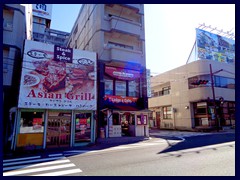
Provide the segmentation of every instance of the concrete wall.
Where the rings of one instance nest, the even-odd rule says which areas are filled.
[[[232,78],[235,78],[235,66],[224,63],[217,62],[208,60],[198,60],[158,75],[151,78],[151,89],[157,91],[161,90],[165,86],[169,83],[171,87],[171,93],[167,95],[163,96],[149,98],[149,109],[156,111],[161,112],[161,122],[164,128],[164,123],[172,123],[173,127],[180,129],[192,129],[193,114],[191,104],[191,102],[195,102],[206,99],[209,97],[212,99],[212,91],[211,86],[207,87],[201,87],[190,89],[188,87],[188,78],[192,77],[197,75],[210,74],[210,69],[209,64],[212,63],[212,71],[213,73],[221,69],[225,70],[218,73],[215,75]],[[224,100],[229,101],[235,101],[235,89],[219,88],[215,86],[215,97],[224,97]],[[173,112],[172,119],[163,120],[163,113],[161,107],[171,105],[177,112]],[[155,117],[155,113],[153,113],[153,117]],[[184,108],[188,106],[188,109]]]

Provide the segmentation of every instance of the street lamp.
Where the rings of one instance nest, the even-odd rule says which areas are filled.
[[[217,122],[218,125],[217,130],[218,132],[220,128],[220,121],[217,116],[216,106],[215,93],[214,86],[213,75],[222,71],[224,70],[222,69],[221,69],[213,73],[212,71],[212,67],[210,63],[209,66],[210,64],[210,71],[211,81],[211,85],[213,97],[214,108],[215,118]]]

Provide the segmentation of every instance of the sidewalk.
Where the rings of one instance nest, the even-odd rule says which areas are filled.
[[[142,136],[138,137],[122,137],[102,138],[97,138],[95,143],[91,144],[87,146],[80,146],[76,147],[60,148],[48,149],[42,150],[44,149],[26,152],[22,154],[15,152],[3,155],[3,158],[6,159],[17,157],[26,156],[39,155],[44,156],[47,154],[56,153],[60,153],[64,151],[75,150],[98,150],[111,147],[127,144],[135,143],[145,141],[149,141],[154,138],[170,139],[175,138],[179,139],[180,138],[195,136],[205,135],[209,134],[226,133],[235,133],[235,129],[228,129],[222,130],[218,132],[217,131],[207,132],[194,132],[186,131],[166,130],[162,130],[154,128],[150,128],[149,132],[150,136],[151,137],[146,137]]]
[[[222,133],[235,133],[235,129],[228,128],[224,128],[224,130],[219,130],[219,132],[216,131],[218,130],[215,130],[207,132],[201,132],[187,131],[171,130],[166,130],[160,129],[162,130],[155,128],[150,128],[149,133],[150,133],[150,137],[186,137],[195,136],[211,134]]]

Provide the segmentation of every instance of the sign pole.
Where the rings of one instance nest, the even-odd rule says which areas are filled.
[[[216,106],[215,93],[214,84],[213,77],[212,68],[211,64],[209,64],[210,68],[211,83],[212,92],[213,96],[214,109],[215,117],[217,125],[217,132],[219,132],[220,124],[220,123],[217,116]]]

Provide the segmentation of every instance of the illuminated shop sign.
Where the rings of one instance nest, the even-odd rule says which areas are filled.
[[[33,16],[36,16],[47,19],[51,19],[52,11],[52,4],[32,4],[32,8]]]
[[[138,78],[140,78],[140,72],[132,70],[126,69],[115,67],[105,66],[105,73],[114,78],[121,80],[134,80]]]
[[[22,108],[35,108],[54,109],[87,110],[96,110],[96,53],[67,48],[41,43],[39,42],[26,40],[25,44],[20,90],[19,101],[18,106]],[[78,59],[87,59],[93,63],[90,64],[80,64]]]
[[[217,61],[231,64],[235,64],[235,41],[231,39],[214,34],[200,29],[196,29],[197,41],[197,49],[198,59],[205,59]]]
[[[138,98],[134,97],[117,96],[108,95],[105,95],[104,98],[104,102],[106,105],[119,106],[132,106],[136,107],[137,106],[137,102]]]

